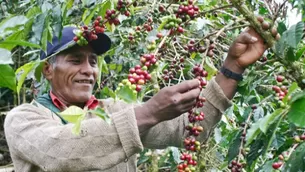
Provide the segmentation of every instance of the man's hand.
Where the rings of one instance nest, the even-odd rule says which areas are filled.
[[[140,132],[145,130],[160,122],[167,120],[173,119],[190,110],[196,103],[196,98],[200,95],[199,82],[196,78],[193,80],[189,80],[173,86],[164,88],[148,101],[141,106],[136,108],[135,109],[136,116]]]
[[[231,46],[229,50],[228,56],[224,63],[224,66],[232,71],[236,73],[244,73],[242,72],[246,69],[245,68],[257,61],[263,54],[268,47],[264,43],[264,41],[262,37],[252,28],[248,28],[248,29],[239,35],[236,39]],[[266,30],[271,29],[268,27],[270,27],[268,23],[264,22],[262,18],[258,16],[258,18],[262,24],[262,27]],[[271,31],[272,35],[277,39],[281,38],[280,37],[275,28],[272,28]]]
[[[245,68],[254,63],[260,58],[268,47],[264,42],[263,38],[252,28],[248,28],[247,30],[240,34],[232,44],[229,50],[228,55],[223,65],[226,68],[236,73],[242,74],[244,72]],[[227,98],[231,99],[234,97],[237,85],[237,81],[230,78],[228,78],[221,73],[219,73],[215,79],[218,84],[222,89]],[[266,30],[270,29],[269,23],[264,22],[263,17],[256,18],[262,23],[262,27]],[[276,28],[272,28],[270,31],[276,40],[280,39],[280,35],[277,32]]]

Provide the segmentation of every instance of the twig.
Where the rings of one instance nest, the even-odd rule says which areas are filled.
[[[278,17],[281,10],[284,6],[288,0],[286,0],[280,5],[279,9],[278,7],[274,15],[273,16],[271,26],[273,26],[275,22]]]
[[[240,159],[244,145],[245,138],[246,137],[242,136],[241,143],[239,149],[238,157],[237,162],[241,161],[240,160]],[[245,125],[243,129],[243,132],[241,133],[246,133],[249,123],[249,122],[253,115],[253,111],[251,111],[246,121]]]
[[[270,7],[268,2],[265,0],[264,1],[265,5],[271,15],[273,15],[273,12]]]
[[[256,31],[257,32],[264,38],[269,47],[273,47],[274,43],[275,45],[275,40],[270,31],[266,31],[261,27],[261,23],[257,20],[253,12],[246,6],[245,1],[246,0],[231,0],[231,1],[234,6],[247,20]]]

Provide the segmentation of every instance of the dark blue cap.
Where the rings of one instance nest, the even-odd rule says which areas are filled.
[[[52,43],[48,42],[47,47],[47,51],[46,53],[42,51],[40,57],[41,61],[52,55],[58,54],[58,53],[71,47],[77,44],[73,39],[75,36],[75,30],[78,28],[71,26],[67,27],[64,27],[62,31],[62,35],[61,39],[57,39],[59,38],[55,36],[53,36]],[[99,37],[95,40],[89,41],[89,44],[97,55],[103,54],[109,50],[111,46],[111,40],[106,34],[100,33],[96,35]]]

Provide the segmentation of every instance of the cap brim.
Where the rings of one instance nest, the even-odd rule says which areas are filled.
[[[98,35],[98,39],[94,40],[93,40],[88,43],[89,45],[97,55],[100,55],[108,51],[111,47],[111,39],[105,34],[101,33],[99,34]],[[45,58],[47,59],[58,54],[63,51],[68,49],[76,45],[77,43],[73,40],[67,43],[63,46],[54,52],[54,53],[47,57]]]

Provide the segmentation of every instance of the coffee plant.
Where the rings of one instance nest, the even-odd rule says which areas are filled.
[[[304,171],[305,141],[305,43],[304,37],[305,4],[303,0],[285,0],[281,1],[265,0],[212,0],[208,1],[200,0],[139,0],[135,1],[129,0],[39,0],[11,1],[3,0],[0,5],[0,71],[0,102],[1,122],[5,117],[5,112],[20,104],[27,102],[49,90],[49,85],[41,74],[43,62],[39,60],[40,52],[46,50],[47,43],[54,36],[61,37],[61,29],[67,25],[75,25],[78,29],[74,41],[80,45],[86,45],[88,41],[96,39],[98,33],[105,33],[111,37],[113,44],[110,50],[99,57],[100,76],[93,94],[98,98],[118,98],[130,103],[147,101],[162,88],[176,84],[186,80],[197,78],[200,82],[200,89],[204,89],[210,79],[216,75],[227,55],[230,44],[246,27],[253,27],[264,39],[269,48],[259,60],[245,71],[244,80],[240,82],[235,96],[232,101],[233,105],[227,110],[207,141],[199,142],[196,138],[204,129],[196,124],[204,119],[205,114],[199,110],[207,99],[198,96],[196,105],[189,113],[189,124],[185,129],[188,134],[187,138],[181,138],[181,148],[170,147],[163,150],[145,149],[138,157],[138,171],[177,171],[181,172],[206,171],[229,171],[233,172],[244,171]],[[7,165],[10,161],[8,149],[4,146],[0,151],[0,165]],[[271,35],[277,31],[281,37],[278,42]],[[298,16],[291,16],[291,10],[295,10]],[[270,28],[267,32],[263,28]]]

